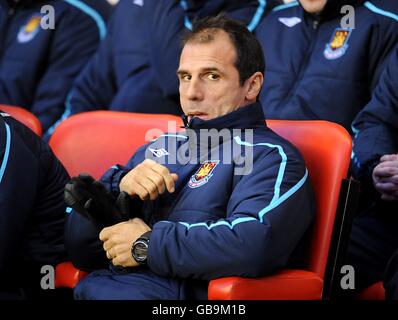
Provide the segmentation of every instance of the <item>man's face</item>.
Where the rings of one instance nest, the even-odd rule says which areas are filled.
[[[328,0],[299,0],[305,11],[312,14],[319,13],[321,13],[323,10]]]
[[[226,31],[219,30],[214,36],[214,40],[207,43],[188,42],[184,47],[181,55],[179,68],[177,72],[180,83],[179,89],[180,95],[180,100],[183,112],[187,115],[189,120],[194,116],[207,120],[222,116],[254,101],[249,101],[246,97],[248,89],[247,85],[240,86],[239,77],[239,72],[235,66],[235,62],[237,58],[236,50]]]

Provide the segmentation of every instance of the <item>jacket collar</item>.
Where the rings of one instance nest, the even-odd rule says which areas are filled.
[[[323,11],[319,14],[311,14],[307,12],[303,9],[304,11],[304,16],[313,20],[319,20],[319,22],[322,22],[331,20],[343,15],[345,15],[340,12],[342,7],[346,5],[349,5],[354,7],[362,4],[366,1],[364,0],[328,0]],[[302,7],[301,3],[299,2],[300,6]]]
[[[228,17],[235,19],[247,24],[250,30],[253,31],[256,27],[259,20],[263,17],[266,4],[258,1],[258,0],[189,0],[180,0],[180,4],[185,12],[185,26],[189,29],[191,28],[191,24],[194,20],[213,15],[218,12],[223,12],[227,13]]]
[[[210,15],[214,15],[215,12],[219,12],[226,11],[241,9],[243,7],[251,7],[255,10],[258,5],[258,0],[213,0],[209,1],[199,0],[185,0],[186,5],[183,5],[184,10],[185,10],[191,19],[195,18],[199,19]]]
[[[258,127],[265,126],[264,118],[265,119],[261,103],[256,101],[255,103],[249,105],[238,109],[232,112],[217,118],[212,119],[206,121],[196,117],[193,117],[188,123],[186,114],[182,116],[184,124],[184,128],[189,129],[195,130],[206,129],[215,129],[219,130],[226,129],[250,129]]]

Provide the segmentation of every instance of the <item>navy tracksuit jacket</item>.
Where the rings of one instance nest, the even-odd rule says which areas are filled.
[[[355,266],[357,279],[366,285],[382,280],[388,259],[398,247],[398,206],[396,202],[382,201],[379,193],[373,188],[372,174],[374,167],[379,164],[381,155],[398,154],[398,45],[393,52],[388,64],[381,77],[378,85],[374,92],[371,100],[356,118],[353,125],[355,133],[353,150],[352,173],[355,178],[361,181],[363,194],[360,200],[360,215],[354,219],[352,230],[351,241],[348,252],[349,263]],[[393,271],[389,270],[389,275],[393,276]]]
[[[63,199],[64,187],[69,178],[64,168],[56,158],[47,144],[41,141],[32,131],[3,112],[0,117],[0,227],[0,299],[20,287],[34,286],[38,288],[40,284],[40,268],[45,265],[54,265],[66,258],[64,242],[65,205]]]
[[[75,296],[81,299],[182,299],[188,297],[186,279],[202,280],[204,295],[206,299],[207,281],[219,277],[230,276],[259,277],[273,272],[285,266],[313,218],[315,204],[308,174],[301,156],[293,146],[265,126],[261,103],[256,103],[210,121],[193,118],[185,132],[177,134],[166,134],[139,149],[125,167],[118,165],[113,167],[103,176],[102,182],[117,195],[119,191],[119,184],[124,175],[148,157],[163,164],[172,172],[178,175],[175,192],[163,194],[155,201],[136,202],[141,204],[141,213],[152,228],[148,258],[148,269],[134,269],[126,273],[105,270],[97,271],[83,280],[76,289]],[[72,262],[78,267],[88,269],[106,265],[102,244],[98,239],[98,231],[86,220],[73,211],[69,217],[66,240]],[[220,130],[225,128],[227,133],[224,138],[214,139],[213,151],[218,146],[220,151],[212,156],[206,147],[207,139],[198,139],[200,130],[212,128]],[[252,159],[252,169],[248,175],[239,175],[238,164],[242,159]],[[251,139],[232,129],[252,129],[253,135]]]
[[[176,73],[178,67],[181,50],[180,43],[182,32],[190,26],[193,19],[216,14],[224,10],[227,15],[245,22],[250,30],[254,30],[260,20],[278,0],[267,1],[249,0],[187,0],[147,0],[141,1],[121,0],[109,25],[108,35],[97,53],[84,71],[79,77],[66,104],[66,108],[61,120],[65,119],[71,114],[101,109],[148,113],[182,114],[179,101],[178,80]],[[55,125],[47,133],[52,134]]]
[[[106,26],[103,16],[110,15],[111,6],[104,0],[89,0],[85,2],[80,0],[23,0],[15,7],[13,0],[0,0],[0,104],[7,104],[21,106],[32,112],[39,118],[44,130],[48,129],[62,114],[64,110],[64,103],[75,79],[90,57],[94,54],[101,38],[105,36]],[[42,29],[39,22],[44,15],[39,12],[44,4],[53,6],[55,13],[55,29]]]
[[[379,163],[380,157],[387,154],[394,154],[398,153],[398,43],[396,47],[393,51],[388,64],[372,97],[372,99],[354,121],[353,126],[355,132],[353,160],[352,170],[354,177],[362,181],[370,181],[374,167]]]
[[[263,48],[266,60],[265,82],[260,99],[267,119],[301,119],[328,120],[341,124],[349,131],[354,117],[370,100],[372,92],[385,65],[386,59],[398,40],[398,0],[374,0],[370,1],[354,0],[329,0],[320,17],[307,14],[297,2],[276,7],[257,27],[256,34]],[[340,13],[342,6],[347,4],[355,7],[355,29],[341,29],[341,21],[344,15]]]

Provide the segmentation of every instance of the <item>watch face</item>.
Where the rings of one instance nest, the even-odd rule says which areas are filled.
[[[138,262],[142,262],[146,261],[147,257],[148,247],[148,243],[147,245],[146,241],[138,240],[134,245],[132,254],[133,254],[134,259]]]

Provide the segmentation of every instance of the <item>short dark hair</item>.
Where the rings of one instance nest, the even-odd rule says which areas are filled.
[[[236,50],[237,58],[235,65],[239,73],[240,85],[242,86],[246,80],[256,72],[260,72],[264,74],[265,68],[265,61],[262,47],[257,39],[247,28],[244,24],[238,21],[226,18],[224,14],[220,14],[213,17],[207,17],[194,21],[192,25],[192,30],[188,30],[183,34],[182,41],[182,46],[185,46],[188,42],[207,43],[213,41],[218,31],[221,30],[225,31],[229,36]]]

